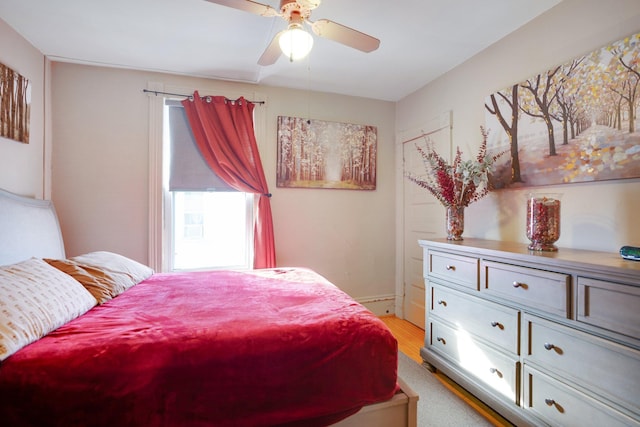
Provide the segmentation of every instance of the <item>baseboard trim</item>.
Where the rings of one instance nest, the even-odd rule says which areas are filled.
[[[363,305],[371,311],[378,316],[390,315],[395,314],[395,295],[391,294],[392,295],[383,295],[366,297],[358,298],[353,298],[358,302]]]

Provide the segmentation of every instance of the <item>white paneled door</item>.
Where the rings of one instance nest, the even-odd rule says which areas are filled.
[[[427,190],[404,178],[403,183],[403,273],[404,295],[403,311],[405,319],[423,329],[425,328],[425,309],[426,303],[425,286],[423,272],[423,261],[422,248],[418,245],[418,240],[444,236],[444,209],[441,205]],[[419,176],[425,174],[425,168],[422,159],[415,145],[425,146],[427,140],[433,143],[439,153],[445,158],[450,158],[451,150],[451,126],[450,113],[446,113],[431,121],[420,130],[405,133],[400,139],[402,143],[403,167],[403,174],[412,173]]]

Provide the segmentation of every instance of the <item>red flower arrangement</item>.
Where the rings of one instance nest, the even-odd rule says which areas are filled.
[[[410,174],[406,175],[409,180],[426,189],[433,195],[446,207],[458,208],[465,207],[487,195],[490,190],[488,176],[496,160],[507,152],[505,151],[493,156],[487,156],[487,131],[481,126],[481,132],[483,140],[475,160],[462,161],[462,153],[458,146],[453,164],[449,165],[435,150],[431,142],[428,139],[426,148],[415,145],[421,156],[427,172],[427,176],[421,177]]]

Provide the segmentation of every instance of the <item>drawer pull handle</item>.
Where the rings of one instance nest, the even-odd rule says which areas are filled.
[[[437,304],[446,306],[447,304],[445,300],[439,300],[438,299]]]
[[[446,265],[446,270],[449,271],[455,271],[456,267],[453,265]]]
[[[555,403],[556,403],[554,399],[545,398],[547,399],[544,400],[547,405],[550,406],[555,405]]]
[[[489,370],[491,374],[495,374],[500,378],[504,377],[503,376],[501,372],[496,368],[491,367]]]
[[[491,324],[492,327],[497,327],[501,329],[503,329],[503,325],[500,323],[496,321],[492,321]]]
[[[546,343],[545,342],[544,347],[546,350],[551,350],[555,348],[556,347],[552,344],[550,343]]]
[[[446,340],[442,337],[438,336],[437,339],[437,341],[441,342],[442,344],[446,345]]]
[[[513,285],[514,288],[526,288],[526,284],[516,281],[514,281],[512,285]]]

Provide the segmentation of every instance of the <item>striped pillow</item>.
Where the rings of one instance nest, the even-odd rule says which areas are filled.
[[[71,320],[83,314],[97,304],[96,299],[77,281],[70,276],[61,272],[40,259],[34,258],[14,264],[0,267],[0,362],[23,347],[37,340]]]

